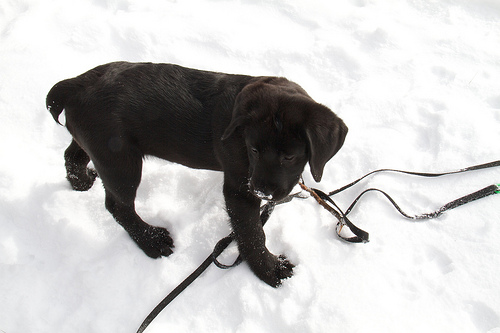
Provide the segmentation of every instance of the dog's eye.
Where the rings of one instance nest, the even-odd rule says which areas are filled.
[[[285,161],[293,161],[295,159],[295,155],[286,155],[283,157]]]
[[[259,154],[258,150],[254,147],[250,147],[250,149],[252,153],[252,154],[257,155]]]

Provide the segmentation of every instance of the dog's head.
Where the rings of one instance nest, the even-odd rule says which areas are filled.
[[[242,136],[245,142],[249,161],[249,189],[253,194],[261,199],[278,201],[286,197],[297,183],[306,163],[309,162],[312,175],[315,181],[319,182],[322,178],[324,166],[338,151],[343,145],[348,129],[342,120],[326,107],[313,101],[300,86],[283,78],[268,77],[261,78],[245,87],[237,97],[231,121],[223,135],[222,140],[226,140],[237,131],[242,131]]]

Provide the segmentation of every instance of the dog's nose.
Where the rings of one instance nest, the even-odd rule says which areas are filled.
[[[250,184],[250,191],[258,198],[264,200],[273,200],[274,198],[274,190],[269,187],[270,186],[265,186],[258,184],[257,185],[252,182]]]
[[[257,198],[264,200],[273,200],[273,194],[271,193],[267,194],[264,192],[258,190],[254,190],[253,193]]]

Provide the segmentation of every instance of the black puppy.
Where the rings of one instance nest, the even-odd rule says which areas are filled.
[[[293,266],[285,257],[272,255],[265,246],[265,235],[259,219],[260,200],[279,200],[287,196],[297,183],[307,161],[314,179],[320,182],[325,164],[342,147],[348,128],[330,109],[313,101],[299,85],[280,77],[258,77],[225,74],[191,69],[169,64],[115,62],[99,66],[77,77],[59,82],[48,93],[46,104],[56,123],[61,112],[65,109],[66,127],[74,138],[64,154],[67,178],[75,190],[84,191],[91,187],[97,175],[102,179],[106,194],[105,205],[116,220],[147,255],[154,258],[171,255],[174,242],[166,229],[147,224],[135,212],[134,201],[141,178],[142,160],[147,155],[152,155],[193,168],[216,170],[225,172],[223,190],[227,209],[240,253],[257,276],[273,287],[280,286],[281,280],[291,276]],[[86,166],[92,159],[97,173]]]

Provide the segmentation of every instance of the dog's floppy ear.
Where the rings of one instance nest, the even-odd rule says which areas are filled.
[[[269,104],[270,96],[277,95],[280,90],[292,84],[284,78],[272,77],[259,77],[246,85],[238,94],[235,101],[231,120],[228,126],[222,135],[221,140],[225,140],[231,136],[236,130],[236,129],[252,119],[252,115],[251,115],[259,104]],[[294,94],[299,90],[304,91],[296,84],[292,86]]]
[[[222,135],[221,140],[223,141],[229,138],[236,130],[238,128],[245,124],[250,118],[249,111],[248,102],[252,95],[251,92],[256,89],[254,88],[255,84],[249,84],[242,89],[237,96],[233,107],[232,116],[231,120],[229,124]]]
[[[322,177],[325,164],[340,150],[345,140],[348,129],[344,122],[325,106],[319,105],[311,112],[315,113],[306,126],[306,136],[309,149],[309,159],[310,169],[313,177],[316,182],[320,182]]]
[[[223,141],[227,139],[234,133],[237,128],[241,126],[246,122],[247,119],[248,118],[242,115],[238,115],[234,114],[237,112],[233,112],[233,117],[230,123],[226,129],[225,130],[221,138],[222,142]]]

